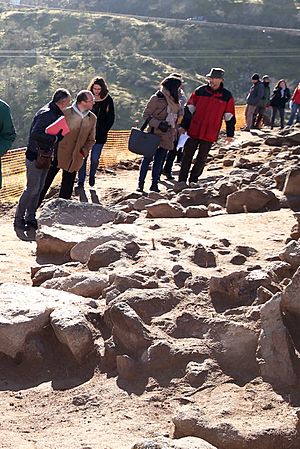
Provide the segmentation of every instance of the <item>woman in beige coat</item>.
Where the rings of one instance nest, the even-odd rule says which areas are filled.
[[[144,120],[150,119],[148,126],[149,130],[160,137],[159,145],[155,153],[153,158],[144,157],[141,163],[137,190],[144,193],[144,185],[149,165],[153,159],[152,176],[152,183],[150,187],[150,191],[159,192],[158,185],[159,178],[161,171],[162,165],[168,150],[174,149],[174,142],[176,135],[176,123],[178,118],[179,108],[178,91],[181,84],[181,80],[175,77],[170,76],[163,80],[160,88],[149,100],[144,111],[143,116]]]

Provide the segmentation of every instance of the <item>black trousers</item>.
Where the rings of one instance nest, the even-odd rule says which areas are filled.
[[[275,120],[277,113],[278,110],[280,117],[281,128],[284,128],[284,112],[285,112],[284,108],[272,107],[272,111],[271,126],[273,128]]]
[[[59,194],[59,198],[70,199],[72,195],[74,185],[77,172],[68,172],[63,169],[62,180]],[[40,206],[50,187],[52,183],[60,169],[58,168],[56,163],[51,165],[47,175],[44,186],[41,192],[38,204],[38,208]]]
[[[186,142],[183,150],[183,154],[181,164],[181,168],[179,174],[179,182],[182,181],[186,182],[188,177],[189,172],[195,152],[198,149],[196,160],[190,174],[189,178],[189,182],[197,182],[199,177],[202,173],[210,150],[213,142],[189,138]]]
[[[177,150],[175,149],[173,150],[169,150],[167,154],[163,168],[163,171],[165,174],[172,175],[172,172],[173,164],[177,154]]]

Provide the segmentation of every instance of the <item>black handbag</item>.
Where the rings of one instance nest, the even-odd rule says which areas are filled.
[[[144,123],[140,129],[135,127],[131,128],[131,130],[128,142],[128,150],[136,154],[141,155],[148,158],[152,158],[154,155],[159,145],[160,137],[152,133],[146,132],[144,130],[147,126],[152,117],[149,117]]]
[[[41,169],[48,169],[50,168],[53,157],[53,153],[52,149],[48,150],[46,150],[38,148],[37,151],[37,158],[35,162],[35,164],[36,168]]]

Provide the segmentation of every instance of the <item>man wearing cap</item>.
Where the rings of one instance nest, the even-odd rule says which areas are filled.
[[[183,154],[179,176],[179,182],[186,182],[195,152],[198,149],[196,160],[190,174],[189,179],[189,183],[197,183],[199,177],[203,171],[207,157],[213,143],[217,140],[222,123],[223,118],[225,118],[227,139],[226,138],[225,145],[231,141],[233,137],[236,123],[234,101],[232,94],[223,86],[224,78],[224,70],[220,68],[212,68],[207,75],[208,83],[200,86],[192,93],[184,109],[184,116],[179,129],[180,135],[186,131],[189,137],[184,146]]]
[[[261,127],[263,120],[266,125],[265,121],[266,109],[266,108],[270,106],[270,79],[268,75],[264,75],[262,78],[262,84],[264,89],[264,93],[263,96],[259,102],[256,109],[255,113],[254,122],[253,121],[254,128],[260,128],[260,125]]]
[[[258,105],[264,94],[264,89],[263,84],[260,80],[259,74],[256,73],[252,75],[252,85],[246,99],[245,122],[245,126],[241,129],[244,131],[249,131],[253,126],[253,122],[254,114]]]

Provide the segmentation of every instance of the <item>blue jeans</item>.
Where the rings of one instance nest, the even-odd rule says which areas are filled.
[[[94,177],[95,176],[102,150],[104,144],[94,144],[91,151],[90,162],[90,172],[89,177]],[[83,164],[78,173],[78,181],[84,183],[86,175],[86,172],[87,158],[85,158]]]
[[[42,191],[48,171],[48,169],[40,169],[36,168],[35,163],[37,161],[31,161],[26,158],[26,169],[27,183],[26,188],[22,194],[19,200],[16,211],[15,218],[16,221],[19,221],[23,219],[30,221],[34,220],[39,199],[41,191]]]
[[[300,104],[293,102],[292,105],[291,110],[291,114],[288,123],[288,124],[290,127],[293,123],[297,112],[297,122],[300,123]]]
[[[167,155],[167,150],[163,149],[164,148],[158,147],[154,155],[154,157],[150,158],[144,157],[140,166],[139,179],[138,183],[139,187],[143,188],[149,166],[153,159],[152,176],[152,185],[157,186],[159,179],[162,167],[162,165],[165,159],[166,153]]]

